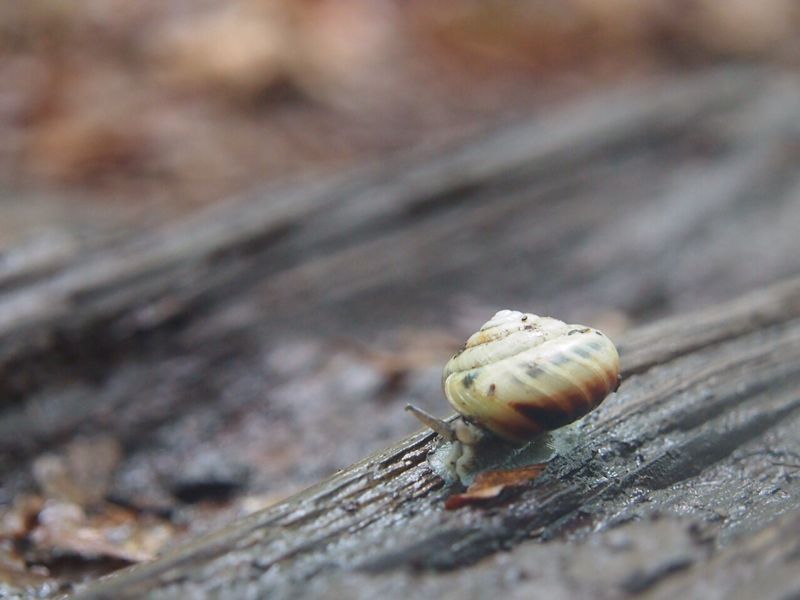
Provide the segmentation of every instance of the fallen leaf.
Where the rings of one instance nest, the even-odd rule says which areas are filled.
[[[478,504],[496,498],[507,488],[523,485],[533,480],[544,470],[546,463],[538,463],[533,465],[515,469],[490,471],[483,472],[477,475],[474,481],[464,493],[451,495],[445,502],[445,508],[450,511],[471,504]]]
[[[118,441],[108,436],[98,436],[91,438],[79,438],[71,442],[58,453],[47,453],[40,456],[33,462],[33,475],[45,498],[74,503],[84,508],[96,504],[101,503],[107,492],[110,482],[121,459],[122,451]]]
[[[169,523],[154,519],[147,520],[126,509],[106,505],[101,513],[94,516],[88,516],[78,504],[52,500],[47,502],[38,516],[38,524],[28,538],[37,562],[46,563],[56,556],[66,554],[76,556],[88,561],[103,559],[109,559],[132,563],[151,559],[174,535],[174,529]]]
[[[11,507],[0,512],[0,541],[9,540],[14,540],[16,541],[24,539],[36,525],[39,512],[42,510],[45,501],[42,497],[35,495],[21,495],[14,499],[14,503]]]

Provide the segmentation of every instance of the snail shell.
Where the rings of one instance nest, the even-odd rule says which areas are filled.
[[[451,406],[468,421],[512,443],[525,443],[544,431],[556,429],[578,419],[598,406],[608,394],[616,390],[619,383],[619,356],[612,341],[598,330],[581,325],[567,324],[556,319],[510,310],[501,310],[468,339],[463,349],[451,358],[444,368],[443,381],[444,392]]]

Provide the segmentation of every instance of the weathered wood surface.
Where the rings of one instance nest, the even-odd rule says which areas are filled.
[[[538,591],[565,598],[580,594],[609,598],[621,594],[712,587],[722,565],[743,560],[781,572],[783,576],[762,582],[771,598],[797,591],[800,581],[796,543],[778,528],[759,535],[781,539],[768,553],[756,551],[766,545],[763,537],[746,538],[786,511],[796,534],[800,509],[800,280],[792,280],[706,313],[683,315],[634,332],[620,341],[624,380],[619,392],[585,420],[579,444],[570,454],[556,457],[538,480],[488,507],[446,511],[441,504],[448,491],[424,461],[433,437],[425,432],[410,437],[286,501],[146,565],[138,566],[87,587],[77,598],[224,596],[228,597],[297,597],[303,594],[340,597],[417,596],[436,592],[448,597],[484,597],[488,593],[514,593]],[[492,563],[473,563],[501,551],[510,553]],[[417,572],[457,570],[457,575],[443,577]],[[736,540],[742,536],[751,552],[743,551]],[[793,567],[775,567],[776,556]]]
[[[117,343],[141,331],[156,329],[217,302],[230,302],[231,288],[259,287],[258,299],[270,312],[270,324],[279,325],[292,315],[308,327],[327,324],[315,314],[335,301],[346,301],[341,318],[360,314],[366,294],[405,293],[409,313],[438,295],[468,283],[473,293],[488,297],[496,287],[524,296],[490,271],[474,276],[475,265],[525,258],[517,274],[531,300],[527,282],[536,280],[535,303],[586,310],[581,299],[594,294],[596,303],[635,312],[658,311],[665,299],[685,305],[697,299],[671,298],[671,285],[702,291],[680,280],[674,266],[689,259],[676,244],[671,255],[660,257],[667,245],[690,241],[707,247],[685,247],[692,256],[705,256],[710,248],[745,225],[755,237],[749,249],[718,263],[722,268],[755,251],[764,255],[762,269],[742,268],[741,273],[697,272],[688,264],[680,278],[704,278],[716,294],[755,284],[754,273],[787,274],[782,257],[792,240],[768,238],[757,227],[772,217],[797,219],[795,203],[800,183],[795,167],[799,89],[793,76],[732,69],[663,81],[658,84],[600,94],[549,119],[519,123],[458,149],[324,180],[269,189],[232,206],[222,206],[165,230],[77,254],[57,245],[0,275],[0,372],[7,397],[36,387],[18,369],[58,355],[58,350],[91,339],[99,346]],[[422,281],[431,283],[423,296],[413,293]],[[650,273],[646,281],[636,268],[647,262]],[[696,232],[716,217],[715,231]],[[442,316],[439,308],[424,315],[429,320]]]
[[[196,553],[172,555],[109,584],[179,597],[188,592],[299,593],[313,573],[311,593],[365,579],[364,591],[420,585],[443,590],[470,561],[533,534],[552,541],[514,546],[528,552],[566,557],[593,524],[602,529],[657,508],[712,527],[713,548],[749,527],[757,528],[797,501],[791,454],[799,451],[792,433],[796,356],[797,283],[792,279],[716,310],[716,306],[747,291],[797,274],[800,251],[800,84],[793,73],[731,68],[605,92],[552,114],[504,127],[463,146],[326,179],[267,189],[161,230],[77,248],[51,245],[0,270],[0,497],[4,502],[32,486],[31,461],[82,436],[107,435],[119,440],[125,455],[110,492],[125,505],[175,512],[199,531],[210,526],[177,499],[184,481],[219,482],[238,493],[284,493],[312,483],[413,430],[401,408],[407,400],[441,412],[440,357],[416,358],[431,340],[389,353],[389,370],[368,357],[386,333],[437,329],[456,345],[497,307],[510,306],[604,327],[651,322],[661,315],[694,315],[629,331],[620,339],[628,378],[620,394],[588,423],[589,437],[573,456],[559,459],[540,483],[495,511],[441,512],[442,491],[422,464],[429,439],[422,436],[393,455],[359,464],[336,496],[358,498],[322,515],[287,505],[221,532],[218,543],[201,542]],[[401,568],[410,553],[424,566],[460,568],[447,575],[418,578]],[[188,575],[173,589],[159,573],[173,559]],[[367,499],[362,495],[376,461],[385,479]],[[614,581],[605,588],[610,595],[637,585]],[[361,544],[375,557],[365,576]],[[650,404],[673,426],[662,432]],[[468,568],[460,593],[477,585]],[[732,505],[743,506],[765,507],[748,516]]]

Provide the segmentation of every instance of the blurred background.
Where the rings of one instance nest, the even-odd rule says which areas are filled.
[[[797,273],[800,248],[800,83],[800,7],[793,0],[561,1],[454,2],[323,0],[236,0],[231,2],[86,0],[80,3],[33,0],[0,4],[0,519],[0,591],[52,593],[149,557],[185,539],[277,501],[416,429],[401,409],[408,400],[446,415],[438,380],[442,362],[498,308],[516,308],[597,326],[615,337],[656,318],[711,306]]]
[[[722,60],[758,60],[797,65],[798,7],[791,0],[650,2],[645,5],[631,0],[494,2],[388,2],[267,0],[238,0],[226,3],[93,0],[72,4],[35,0],[3,4],[0,14],[0,110],[2,183],[8,188],[73,193],[79,200],[118,205],[122,213],[135,212],[127,203],[162,217],[212,202],[275,177],[335,169],[476,133],[491,124],[534,109],[542,109],[593,88],[666,69],[687,68]]]

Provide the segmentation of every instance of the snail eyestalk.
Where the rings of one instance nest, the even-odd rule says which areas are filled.
[[[430,428],[446,441],[456,441],[456,435],[452,426],[444,420],[440,419],[413,405],[407,403],[405,410],[409,412],[413,415],[423,424]]]
[[[429,427],[443,439],[451,444],[447,457],[448,470],[454,473],[463,482],[473,475],[472,471],[477,456],[476,447],[487,435],[485,431],[473,424],[466,421],[459,416],[450,423],[436,417],[419,408],[409,404],[405,409],[412,413],[420,422]]]

